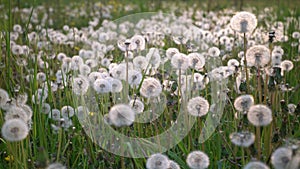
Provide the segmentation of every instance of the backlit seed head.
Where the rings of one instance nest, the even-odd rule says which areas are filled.
[[[238,146],[244,147],[248,147],[254,143],[255,139],[255,135],[253,133],[246,131],[242,132],[235,132],[230,134],[230,139],[232,143]]]
[[[247,65],[247,66],[251,67],[253,66],[258,67],[256,68],[265,67],[270,61],[270,50],[266,47],[262,45],[257,45],[248,49],[246,53]]]
[[[240,33],[250,33],[256,28],[257,24],[257,20],[255,15],[249,12],[243,11],[241,12],[239,12],[232,17],[230,21],[230,25],[232,29]]]
[[[194,151],[190,153],[189,154],[187,157],[186,161],[188,165],[191,169],[204,169],[208,168],[209,164],[209,158],[204,152],[200,151]]]
[[[265,126],[270,124],[272,120],[272,113],[271,109],[264,105],[254,105],[252,106],[251,106],[247,114],[247,117],[251,124],[253,124],[255,126]]]
[[[292,150],[289,148],[283,147],[281,147],[277,149],[272,153],[271,160],[271,162],[275,169],[285,169],[288,165],[288,164],[292,158]]]
[[[9,141],[13,141],[12,142],[16,141],[20,141],[26,138],[29,132],[28,126],[27,125],[23,120],[19,119],[12,119],[5,121],[3,125],[1,130],[3,138]]]
[[[167,169],[169,167],[170,163],[168,157],[162,154],[159,153],[151,155],[148,159],[147,158],[146,167],[148,169]]]
[[[196,97],[195,97],[189,100],[187,107],[188,111],[191,115],[200,117],[206,115],[208,113],[209,109],[209,105],[208,101],[204,98],[200,96]]]

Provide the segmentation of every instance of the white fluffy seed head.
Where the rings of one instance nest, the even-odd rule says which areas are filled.
[[[27,125],[23,120],[19,119],[12,119],[5,121],[5,122],[2,127],[2,130],[1,128],[2,135],[6,140],[14,142],[15,141],[20,141],[26,138],[29,132],[28,126]]]

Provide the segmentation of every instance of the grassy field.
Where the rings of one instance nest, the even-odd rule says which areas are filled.
[[[0,0],[0,45],[0,124],[1,128],[0,143],[0,169],[65,168],[75,169],[80,168],[121,169],[138,168],[174,168],[247,169],[255,167],[281,169],[300,169],[300,164],[300,23],[300,1],[285,0],[213,1],[204,0],[200,1],[185,0],[165,1],[113,0],[97,1],[93,0],[79,1],[56,0],[52,1],[32,0]],[[239,11],[247,11],[245,18],[234,25],[233,16]],[[271,31],[275,31],[275,37],[270,36]]]

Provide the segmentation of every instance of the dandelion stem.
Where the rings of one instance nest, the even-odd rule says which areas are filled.
[[[243,34],[244,44],[244,64],[245,68],[246,80],[247,90],[246,88],[246,93],[249,93],[250,91],[249,77],[248,73],[247,60],[246,58],[247,46],[246,33]]]

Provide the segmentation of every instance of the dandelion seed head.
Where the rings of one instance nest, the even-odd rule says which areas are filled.
[[[219,48],[215,47],[211,47],[210,49],[209,47],[208,54],[209,56],[214,57],[218,57],[220,54],[221,53]]]
[[[52,109],[48,115],[48,117],[56,121],[60,120],[61,116],[61,114],[60,110],[56,109]]]
[[[68,119],[74,116],[75,112],[74,113],[74,108],[70,106],[63,106],[61,109],[61,114],[64,119]]]
[[[3,138],[9,141],[13,141],[12,142],[16,141],[20,141],[26,138],[29,132],[28,126],[27,125],[23,120],[19,119],[9,119],[11,120],[6,120],[3,125],[1,130]]]
[[[241,12],[239,12],[232,17],[230,21],[230,25],[232,29],[240,33],[250,33],[256,28],[257,24],[257,20],[255,15],[249,12],[243,11]]]
[[[158,153],[157,154],[153,154],[147,159],[146,166],[147,169],[164,169],[168,168],[170,163],[168,157],[162,154]]]
[[[246,166],[245,165],[243,169],[270,169],[267,165],[261,162],[257,161],[252,161],[254,162],[249,162]]]
[[[286,147],[281,147],[277,149],[272,153],[271,158],[271,162],[274,168],[277,169],[285,169],[288,165],[292,158],[293,153],[291,149]]]
[[[250,47],[247,51],[246,53],[247,65],[250,67],[254,66],[259,68],[260,67],[265,67],[270,61],[270,52],[268,48],[262,45],[255,45],[257,46]]]
[[[141,113],[144,111],[144,103],[138,99],[133,99],[131,100],[130,100],[129,104],[132,109],[133,109],[136,114],[140,114]]]
[[[159,96],[162,91],[162,86],[161,84],[157,79],[153,78],[146,78],[143,82],[140,90],[140,94],[144,97],[148,98],[155,97]]]
[[[289,60],[285,60],[281,62],[281,68],[283,71],[287,71],[288,72],[292,70],[294,66],[293,64],[294,63]]]
[[[272,121],[272,113],[271,109],[264,105],[257,104],[259,105],[255,105],[251,106],[247,114],[247,117],[251,124],[253,124],[255,126],[265,126],[269,125]]]
[[[166,169],[180,169],[180,166],[174,161],[173,160],[169,160],[169,167]]]
[[[188,53],[188,57],[189,65],[190,67],[196,69],[196,70],[200,70],[204,67],[205,63],[205,59],[204,56],[198,53],[190,53],[189,55]]]
[[[110,92],[112,87],[110,82],[108,80],[104,79],[99,79],[95,81],[93,85],[94,90],[98,93],[106,93]]]
[[[6,106],[6,103],[10,100],[9,97],[9,96],[6,90],[0,88],[0,108],[2,108],[5,104]]]
[[[230,134],[230,139],[232,143],[238,146],[244,147],[248,147],[254,143],[255,139],[255,135],[253,133],[246,131],[242,131],[244,132],[235,132]]]
[[[194,151],[190,153],[189,153],[187,157],[186,161],[188,165],[191,169],[204,169],[208,168],[209,164],[209,158],[204,152],[200,151]]]
[[[25,110],[20,107],[14,106],[13,106],[6,112],[5,116],[5,120],[16,119],[20,119],[24,121],[25,122],[27,122],[30,118],[27,114]]]
[[[204,98],[200,96],[196,97],[195,97],[189,100],[187,107],[188,112],[191,114],[191,115],[200,117],[206,115],[208,113],[209,109],[209,105],[208,101]]]
[[[130,125],[134,122],[135,118],[135,114],[134,112],[129,105],[121,104],[117,104],[112,107],[109,112],[109,118],[111,121],[111,123],[117,127],[125,126],[129,126]]]
[[[81,95],[86,93],[88,90],[89,86],[88,79],[83,76],[79,76],[79,77],[73,79],[72,87],[72,91],[77,95]]]
[[[53,163],[49,165],[46,169],[66,169],[68,168],[60,163]]]
[[[234,105],[235,109],[241,112],[243,112],[248,111],[251,106],[254,105],[254,99],[252,95],[242,95],[238,97],[237,97],[234,102]]]

